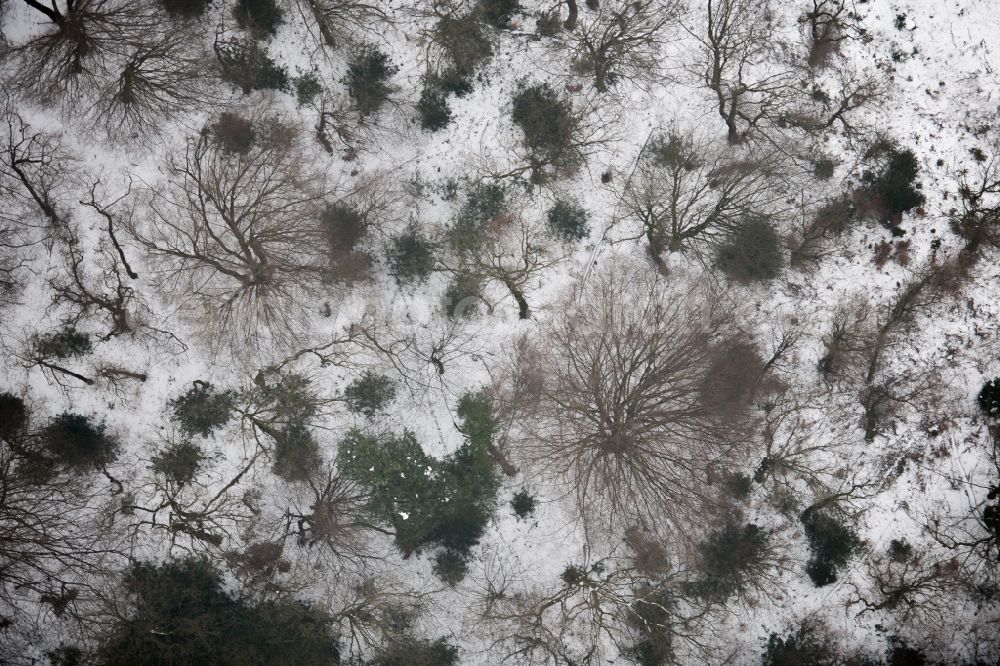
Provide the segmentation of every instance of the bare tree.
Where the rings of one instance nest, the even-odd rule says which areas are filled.
[[[542,230],[522,213],[513,209],[504,190],[495,186],[482,185],[471,193],[469,197],[488,196],[489,190],[502,193],[503,202],[497,202],[496,210],[475,211],[475,202],[470,200],[445,235],[453,253],[438,260],[442,268],[460,280],[476,282],[477,286],[495,283],[506,289],[518,305],[519,318],[527,319],[531,313],[526,293],[533,282],[538,281],[547,269],[557,264],[561,257],[552,252],[542,234]],[[466,305],[461,299],[483,296],[479,293],[454,293],[460,305]]]
[[[708,0],[705,29],[692,32],[701,45],[702,56],[698,65],[701,78],[716,98],[718,113],[727,126],[727,137],[730,144],[742,143],[760,123],[776,116],[786,101],[796,95],[791,72],[785,69],[769,72],[756,65],[765,58],[773,44],[773,16],[769,5],[751,0]]]
[[[212,72],[205,64],[207,60],[188,32],[189,27],[181,23],[165,22],[161,27],[149,30],[142,40],[124,48],[122,57],[115,60],[114,67],[92,93],[93,101],[88,112],[93,125],[103,128],[113,139],[145,141],[156,135],[166,121],[183,111],[208,105],[211,100]]]
[[[367,509],[369,497],[363,489],[353,482],[338,475],[333,466],[325,466],[312,474],[306,481],[307,491],[300,500],[294,500],[285,510],[287,534],[295,537],[297,544],[301,547],[318,551],[317,560],[342,566],[346,563],[357,564],[381,557],[372,546],[370,536],[372,532],[392,535],[371,521]]]
[[[887,554],[872,554],[866,563],[872,587],[868,592],[855,585],[855,596],[847,605],[861,605],[860,615],[871,612],[888,611],[896,615],[900,622],[908,625],[918,621],[940,621],[951,610],[951,604],[962,596],[961,591],[964,586],[959,559],[955,557],[927,562],[905,542],[898,541],[893,544],[898,551]]]
[[[500,651],[505,660],[527,663],[594,663],[624,658],[635,654],[635,643],[653,638],[690,652],[693,658],[705,656],[712,631],[703,620],[707,613],[704,607],[682,598],[683,572],[671,567],[653,576],[631,567],[629,559],[615,555],[596,557],[585,551],[583,561],[568,563],[557,580],[538,580],[514,570],[496,554],[487,554],[475,590],[475,609],[480,619],[476,629],[485,629],[493,640],[491,649]]]
[[[323,365],[324,361],[346,367],[361,369],[386,366],[399,376],[414,398],[430,390],[444,390],[451,393],[446,380],[453,375],[462,377],[473,368],[480,368],[484,359],[493,355],[483,338],[485,326],[480,322],[439,316],[434,312],[421,316],[409,311],[392,310],[375,304],[367,307],[355,321],[350,322],[345,333],[328,345],[301,351],[297,356],[304,358],[315,357]]]
[[[74,326],[94,311],[101,313],[107,321],[109,332],[101,338],[105,341],[113,337],[134,332],[133,316],[136,308],[146,309],[137,301],[134,289],[130,286],[116,255],[103,252],[103,258],[108,262],[95,281],[88,277],[85,266],[86,260],[78,240],[73,239],[63,251],[66,275],[50,280],[54,304],[68,304],[72,309],[66,322]]]
[[[867,34],[859,24],[859,18],[852,8],[853,3],[849,3],[845,0],[811,0],[807,5],[807,9],[798,20],[803,27],[809,52],[807,61],[810,67],[819,68],[826,66],[833,55],[839,50],[842,43],[848,40],[864,38]]]
[[[787,182],[782,180],[783,169],[778,157],[753,149],[747,150],[718,147],[713,141],[693,134],[670,132],[654,135],[648,140],[639,157],[634,171],[619,196],[627,218],[641,223],[641,235],[634,238],[645,238],[650,256],[660,265],[663,253],[710,247],[738,226],[748,216],[772,214],[779,211]]]
[[[997,428],[993,423],[981,425],[969,434],[965,442],[952,438],[947,447],[954,450],[963,445],[962,456],[950,456],[935,469],[929,470],[941,489],[962,490],[952,497],[942,491],[931,507],[918,517],[918,521],[935,542],[957,558],[962,567],[964,576],[981,590],[995,589],[1000,582],[1000,447],[997,443]],[[989,442],[984,450],[983,441]]]
[[[240,548],[254,538],[250,528],[253,518],[261,513],[258,495],[254,490],[255,466],[265,452],[262,447],[251,448],[225,461],[218,461],[213,465],[196,444],[165,436],[158,451],[150,460],[151,477],[141,479],[129,488],[120,510],[127,517],[132,543],[158,543],[169,553],[198,554],[213,558],[222,558],[225,552]]]
[[[364,0],[300,0],[297,4],[303,16],[307,19],[306,25],[317,30],[319,34],[319,42],[328,48],[334,49],[349,45],[356,41],[358,33],[372,30],[373,26],[377,25],[384,29],[388,24],[390,17],[377,1],[372,2]]]
[[[49,29],[12,48],[11,54],[18,65],[14,70],[11,82],[19,88],[33,93],[48,104],[61,100],[72,105],[109,75],[115,57],[137,43],[146,31],[154,29],[160,21],[142,3],[135,0],[65,0],[64,5],[54,1],[47,5],[35,0],[24,0],[25,4],[48,21]]]
[[[850,440],[820,408],[825,397],[817,394],[809,395],[798,387],[786,391],[769,402],[764,410],[761,440],[763,455],[754,474],[754,482],[768,485],[773,496],[779,498],[800,495],[804,487],[813,494],[822,495],[838,485],[837,475],[850,466],[845,449]]]
[[[348,583],[337,590],[336,596],[330,594],[329,598],[336,599],[336,606],[330,610],[334,620],[340,628],[345,647],[355,657],[381,647],[394,640],[399,640],[400,635],[414,624],[431,603],[431,591],[417,590],[396,580],[395,572],[390,569],[384,568],[349,578]]]
[[[12,233],[21,248],[47,240],[65,230],[69,215],[63,200],[65,187],[72,182],[77,163],[62,147],[59,136],[35,130],[18,112],[8,99],[1,116],[5,139],[0,167],[0,224]],[[25,230],[35,230],[27,235]]]
[[[36,624],[52,617],[76,617],[83,606],[92,600],[104,577],[109,576],[125,563],[124,551],[104,520],[102,490],[68,471],[55,468],[38,439],[37,427],[32,423],[31,410],[18,398],[6,393],[1,398],[5,416],[0,427],[0,537],[0,611],[5,627],[2,639],[6,655],[22,654],[23,646],[13,647],[8,642],[37,631]]]
[[[946,263],[925,267],[915,272],[911,280],[901,285],[900,290],[884,308],[875,309],[862,298],[855,298],[839,305],[834,311],[830,332],[823,340],[825,351],[819,362],[819,369],[826,378],[846,379],[860,385],[858,396],[863,409],[862,422],[866,440],[871,441],[904,405],[912,405],[922,396],[933,390],[935,377],[933,368],[922,364],[910,367],[894,365],[895,353],[906,349],[910,343],[908,335],[913,329],[917,317],[941,299],[941,290],[948,287],[954,276],[953,265]]]
[[[578,22],[574,13],[572,27],[566,26],[566,32],[558,36],[559,43],[570,50],[576,68],[591,75],[597,92],[603,93],[620,81],[642,83],[655,81],[663,75],[661,68],[662,57],[660,52],[665,43],[667,29],[679,19],[680,5],[672,0],[643,0],[639,2],[624,2],[619,0],[602,3],[594,12],[585,13],[582,20]]]
[[[790,130],[800,130],[813,134],[839,127],[850,137],[859,131],[852,116],[857,109],[877,104],[886,98],[886,82],[877,73],[847,62],[840,63],[831,76],[821,80],[797,67],[785,63],[778,57],[781,46],[776,39],[775,13],[771,5],[750,0],[708,0],[705,29],[687,29],[701,45],[701,55],[695,70],[705,86],[713,93],[718,113],[726,125],[729,144],[737,144],[749,140],[770,144],[775,149],[800,158],[807,158],[809,151]],[[806,22],[815,20],[818,39],[835,40],[836,24],[846,31],[846,15],[833,20],[824,13],[824,7],[845,4],[835,0],[829,2],[816,0],[817,14]],[[826,29],[819,26],[827,20]],[[828,40],[823,48],[830,48]]]
[[[253,355],[296,338],[305,327],[308,299],[323,272],[321,243],[318,222],[324,180],[303,158],[299,130],[257,108],[248,123],[234,122],[237,134],[249,128],[250,133],[231,138],[217,125],[188,140],[183,153],[169,155],[166,166],[170,181],[163,186],[147,186],[149,213],[141,222],[134,220],[128,229],[134,238],[160,266],[160,278],[202,321],[201,330],[217,349],[220,343],[239,353]]]
[[[977,159],[973,167],[964,169],[957,175],[960,183],[958,191],[963,209],[951,211],[951,227],[966,240],[966,251],[973,255],[977,254],[983,247],[997,247],[1000,243],[1000,139],[993,138],[988,153],[980,153],[983,159]]]
[[[829,377],[842,377],[855,372],[861,368],[864,362],[864,355],[868,347],[868,339],[871,334],[871,304],[862,297],[854,297],[839,304],[834,308],[830,326],[830,331],[822,340],[825,350],[824,355],[820,358],[818,367],[823,375]]]
[[[911,281],[902,285],[900,292],[878,319],[868,350],[864,379],[865,385],[870,385],[876,380],[878,372],[883,369],[888,351],[903,342],[900,337],[913,325],[915,316],[937,301],[939,296],[935,291],[934,285],[935,270],[931,268],[917,273]]]
[[[487,165],[483,170],[496,179],[519,178],[528,173],[530,185],[543,184],[551,180],[574,173],[585,164],[589,155],[609,141],[609,124],[601,115],[593,100],[575,105],[570,98],[545,84],[522,85],[512,99],[511,116],[521,135],[520,146],[508,148],[516,162],[506,170],[497,169]]]
[[[715,296],[693,284],[685,294],[670,288],[655,275],[630,267],[595,274],[582,290],[578,304],[548,326],[536,350],[544,374],[534,417],[527,421],[522,441],[517,444],[514,451],[544,478],[570,494],[586,526],[620,528],[638,523],[683,538],[693,520],[703,521],[713,501],[712,474],[733,464],[741,440],[730,424],[713,418],[699,398],[710,365],[712,345],[725,335],[727,315]]]
[[[854,207],[847,194],[827,201],[809,201],[803,196],[799,207],[797,223],[787,243],[790,250],[790,266],[802,269],[817,264],[826,257],[834,254],[837,248],[833,241],[842,233],[850,228],[855,219]]]
[[[888,85],[884,77],[871,70],[867,70],[852,64],[839,64],[822,82],[813,78],[810,86],[799,96],[788,99],[782,110],[776,113],[774,117],[779,127],[797,128],[809,134],[815,135],[838,128],[850,139],[868,130],[867,126],[858,123],[855,112],[861,109],[875,107],[888,99]]]

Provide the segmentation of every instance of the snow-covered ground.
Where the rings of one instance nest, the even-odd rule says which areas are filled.
[[[333,399],[365,369],[385,373],[401,384],[389,410],[371,422],[332,401],[315,432],[325,460],[335,462],[338,442],[355,426],[384,432],[413,430],[426,453],[442,458],[463,444],[454,416],[459,396],[478,387],[500,385],[521,338],[532,340],[563,313],[568,292],[617,256],[655,269],[635,221],[628,219],[618,199],[650,134],[669,128],[691,130],[724,144],[726,130],[712,93],[700,83],[698,35],[706,20],[704,0],[692,0],[679,21],[666,29],[661,50],[662,76],[622,82],[599,94],[549,39],[535,36],[536,18],[557,4],[527,0],[507,30],[495,31],[495,54],[478,71],[469,95],[449,98],[452,122],[436,133],[421,130],[416,114],[434,18],[430,3],[393,1],[382,6],[388,17],[356,35],[385,49],[395,67],[392,98],[350,160],[323,151],[311,140],[317,112],[286,93],[240,93],[218,80],[213,85],[211,106],[183,110],[142,143],[112,143],[75,111],[46,105],[10,86],[11,103],[35,130],[60,135],[66,152],[78,160],[60,193],[89,261],[99,262],[107,222],[92,209],[76,204],[99,177],[105,202],[142,187],[161,192],[171,184],[164,160],[223,111],[266,100],[304,130],[302,160],[328,173],[327,199],[338,200],[371,178],[385,183],[393,203],[380,212],[369,241],[376,260],[373,280],[353,286],[325,285],[311,304],[311,319],[295,344],[249,361],[198,336],[183,294],[157,284],[157,264],[121,230],[125,252],[140,277],[130,285],[151,310],[152,325],[176,337],[117,336],[96,345],[92,355],[71,364],[84,375],[109,362],[148,376],[116,392],[106,384],[61,383],[19,356],[31,335],[58,329],[68,308],[52,305],[50,281],[66,272],[58,242],[18,251],[30,261],[19,302],[0,310],[0,391],[26,396],[41,419],[67,410],[103,419],[124,445],[110,469],[137,504],[156,501],[149,459],[177,431],[166,405],[199,379],[227,389],[253,388],[257,370],[379,319],[379,337],[406,340],[409,348],[394,359],[362,344],[327,364],[307,353],[286,368],[307,376],[320,395]],[[713,606],[691,640],[675,640],[676,663],[758,663],[770,634],[789,635],[806,619],[821,622],[845,655],[862,653],[880,661],[894,635],[941,663],[999,663],[1000,625],[997,567],[963,560],[964,583],[918,590],[921,607],[911,613],[905,604],[863,612],[863,599],[881,601],[870,568],[884,562],[890,541],[905,538],[918,554],[913,568],[966,556],[935,541],[924,524],[937,515],[943,528],[974,525],[990,485],[1000,484],[989,456],[993,444],[975,398],[984,382],[1000,374],[996,249],[987,249],[966,282],[919,311],[887,354],[882,374],[909,396],[871,441],[865,441],[857,381],[825,381],[817,369],[836,308],[854,298],[869,304],[875,317],[883,316],[911,281],[959,252],[965,243],[948,225],[963,171],[978,168],[970,150],[999,146],[1000,88],[997,5],[986,0],[889,2],[850,2],[867,37],[845,41],[835,60],[878,77],[885,93],[850,116],[864,131],[851,138],[836,124],[813,144],[838,164],[831,180],[791,177],[785,199],[818,201],[859,186],[866,138],[881,135],[916,153],[925,204],[903,216],[910,262],[874,262],[876,244],[896,239],[876,220],[862,220],[832,242],[831,252],[812,268],[785,267],[777,279],[743,286],[715,276],[738,307],[740,327],[768,358],[782,331],[797,330],[798,341],[782,360],[780,375],[790,395],[808,404],[800,447],[823,446],[807,459],[826,485],[821,489],[790,473],[794,501],[779,511],[775,483],[756,483],[738,509],[743,520],[766,527],[781,547],[768,584],[748,599]],[[304,582],[294,593],[338,612],[353,582],[372,575],[383,588],[425,594],[417,631],[458,646],[461,664],[529,663],[542,652],[515,653],[517,626],[478,615],[484,594],[501,570],[521,598],[557,593],[565,567],[632,555],[620,532],[587,539],[559,485],[523,464],[518,476],[503,478],[497,509],[461,583],[449,588],[432,573],[430,553],[403,558],[387,537],[371,534],[370,562],[322,560],[325,569],[310,568],[316,554],[288,540],[284,554]],[[438,271],[421,284],[398,286],[384,260],[390,238],[412,224],[438,236],[457,212],[467,185],[521,165],[521,132],[511,119],[512,97],[523,82],[547,82],[568,96],[602,138],[577,172],[535,187],[513,187],[518,214],[538,227],[556,198],[573,198],[589,213],[590,236],[573,245],[540,238],[559,259],[525,284],[532,318],[518,319],[518,307],[501,283],[490,283],[484,295],[495,307],[456,324],[440,312],[448,276]],[[834,583],[816,588],[805,572],[809,549],[798,513],[813,502],[863,480],[878,490],[852,495],[844,513],[862,542]],[[350,52],[320,45],[299,2],[288,1],[283,25],[268,43],[269,53],[292,73],[315,68],[331,100],[347,101],[343,82]],[[276,478],[266,457],[230,491],[235,505],[250,495],[263,513],[234,522],[218,552],[246,547],[291,503],[308,504],[308,491]],[[199,442],[214,463],[203,487],[188,489],[193,506],[212,498],[245,463],[248,438],[236,421]],[[787,68],[806,81],[801,16],[811,2],[774,3],[774,47],[756,69]],[[155,529],[138,529],[130,542],[134,558],[160,560],[207,548]],[[16,46],[49,27],[22,1],[2,5],[4,41]],[[27,649],[32,655],[81,633],[39,605],[38,619],[49,632]],[[600,650],[588,663],[630,663],[626,650],[611,637],[629,630],[618,615],[619,628],[596,637]],[[232,21],[220,1],[194,32],[210,57],[214,21]],[[538,508],[528,519],[516,519],[508,504],[514,493],[526,487],[537,495]],[[666,255],[674,280],[704,270],[690,255]],[[589,641],[592,625],[580,619],[563,638],[569,655]],[[758,431],[740,473],[752,478],[765,453]],[[530,425],[516,423],[505,434],[512,457]],[[426,358],[442,344],[448,357],[443,375]],[[106,331],[99,320],[84,317],[77,327],[97,337]],[[778,219],[779,233],[792,235],[797,221],[793,210]],[[600,592],[580,592],[575,602],[615,604]],[[668,543],[665,550],[681,568],[689,553]],[[108,479],[96,473],[91,483],[103,488]],[[592,12],[581,3],[581,23]]]

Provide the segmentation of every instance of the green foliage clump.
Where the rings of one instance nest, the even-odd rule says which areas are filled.
[[[104,423],[94,424],[88,416],[65,412],[51,420],[40,433],[40,439],[45,448],[57,462],[77,470],[100,469],[116,459],[120,446],[118,439],[107,432]]]
[[[589,234],[589,226],[586,211],[574,202],[560,199],[548,210],[546,219],[549,229],[557,236],[568,241],[580,241]]]
[[[49,666],[84,666],[89,663],[86,658],[84,651],[79,646],[60,644],[59,646],[43,653],[48,660]]]
[[[468,558],[458,551],[449,549],[442,549],[437,552],[434,557],[433,572],[444,582],[453,587],[464,579],[468,571]]]
[[[466,198],[457,216],[448,231],[448,240],[455,252],[477,254],[488,234],[502,226],[507,212],[507,192],[505,187],[499,184],[486,181],[474,184],[466,194]]]
[[[767,219],[759,217],[747,217],[732,233],[726,242],[718,248],[716,259],[717,266],[733,279],[743,282],[770,280],[778,276],[783,263],[781,241],[773,226]]]
[[[471,445],[485,449],[491,446],[499,425],[494,415],[492,401],[485,391],[473,393],[466,392],[460,397],[457,407],[457,415],[462,421],[460,430],[469,440]]]
[[[229,390],[220,392],[215,390],[210,383],[198,380],[186,393],[169,402],[175,419],[185,434],[190,435],[198,434],[207,438],[215,429],[224,425],[231,419],[236,397],[235,392]]]
[[[305,481],[309,476],[322,462],[319,445],[310,431],[305,425],[299,422],[292,422],[285,426],[275,439],[275,447],[273,465],[274,474],[288,481]]]
[[[844,663],[843,659],[838,655],[827,639],[812,624],[803,623],[795,633],[783,638],[774,633],[770,635],[761,662],[763,666],[802,666],[807,664],[811,666],[833,666]]]
[[[350,410],[370,418],[384,409],[395,398],[397,389],[396,382],[388,376],[370,371],[365,371],[361,376],[351,382],[344,390],[344,398]]]
[[[511,20],[516,13],[520,11],[520,5],[519,0],[479,0],[477,11],[482,20],[493,27],[499,29],[504,29],[510,24]]]
[[[433,79],[427,79],[416,106],[422,128],[431,132],[435,132],[449,126],[452,116],[446,94],[436,83]]]
[[[356,108],[363,117],[376,114],[386,102],[392,89],[388,81],[398,70],[389,60],[389,56],[373,45],[364,45],[353,55],[348,67],[348,72],[344,81]]]
[[[310,70],[294,78],[294,88],[297,102],[299,106],[305,106],[311,104],[316,97],[322,92],[322,86],[315,70]]]
[[[887,648],[885,662],[886,666],[927,666],[931,663],[928,659],[924,651],[919,648],[909,646],[899,636],[891,636],[889,639],[889,644]]]
[[[268,55],[265,49],[252,39],[233,39],[217,43],[215,48],[221,71],[221,79],[241,89],[245,95],[255,90],[288,90],[290,81],[287,69],[274,62]]]
[[[991,418],[1000,417],[1000,377],[986,382],[980,390],[977,396],[977,402],[980,409],[986,416]]]
[[[395,641],[385,648],[383,652],[366,666],[455,666],[458,662],[458,650],[443,638],[433,641],[409,638],[405,640]]]
[[[168,15],[175,18],[194,19],[203,16],[214,0],[160,0],[160,5]]]
[[[819,180],[828,180],[832,178],[835,172],[836,163],[832,159],[826,158],[819,158],[813,162],[814,170],[814,176]]]
[[[691,586],[691,592],[701,598],[712,601],[723,602],[735,593],[743,593],[759,585],[760,579],[768,565],[769,539],[767,533],[755,524],[740,525],[730,524],[711,534],[707,540],[698,546],[701,557],[698,568],[704,577]]]
[[[893,151],[886,167],[876,182],[879,190],[886,198],[890,214],[903,213],[923,204],[926,197],[917,189],[916,179],[919,172],[919,164],[914,153],[909,150]]]
[[[523,489],[515,493],[510,503],[515,516],[519,519],[524,519],[533,514],[536,508],[537,503],[536,498],[527,491]]]
[[[740,500],[745,500],[750,496],[753,486],[753,480],[750,476],[740,473],[724,472],[721,485],[725,493],[732,498]]]
[[[905,563],[912,559],[914,554],[913,546],[906,539],[892,539],[889,544],[888,553],[890,560],[900,563]]]
[[[925,203],[926,198],[920,190],[916,180],[919,173],[919,163],[914,153],[910,150],[899,150],[895,148],[888,148],[888,157],[880,171],[866,170],[862,175],[862,180],[865,185],[865,193],[868,199],[867,207],[877,213],[883,223],[894,228],[900,223],[902,214]]]
[[[243,395],[248,404],[247,410],[252,413],[257,427],[273,439],[272,468],[276,475],[288,481],[304,481],[323,462],[319,446],[309,427],[323,401],[312,390],[309,380],[299,374],[286,374],[275,382],[259,382],[258,386]]]
[[[451,553],[438,555],[438,562],[446,565],[445,572],[449,575],[460,573],[455,560],[467,560],[469,552],[478,542],[495,507],[499,483],[489,451],[497,427],[489,401],[484,394],[466,394],[459,402],[458,413],[467,442],[445,459],[435,459],[424,453],[412,432],[405,431],[399,436],[369,436],[356,430],[349,433],[340,447],[337,463],[341,474],[367,487],[372,494],[368,509],[376,519],[393,527],[397,546],[406,555],[431,546],[438,546]]]
[[[555,37],[562,31],[563,23],[558,11],[551,11],[538,16],[536,23],[536,34],[542,37]]]
[[[72,327],[42,335],[35,335],[32,339],[32,348],[35,354],[43,358],[58,358],[63,359],[83,356],[91,353],[93,348],[91,339],[89,334],[80,332]]]
[[[300,375],[294,374],[283,375],[276,383],[264,387],[259,390],[259,397],[261,404],[266,405],[273,421],[279,421],[285,424],[296,423],[306,424],[317,412],[320,401],[311,389],[309,380]]]
[[[22,398],[6,392],[0,395],[0,439],[10,442],[20,438],[28,424],[28,410]]]
[[[575,166],[580,160],[574,145],[574,136],[578,128],[578,119],[574,116],[571,103],[561,96],[546,83],[522,87],[513,98],[512,117],[523,133],[523,144],[532,152],[533,178],[537,182],[541,177],[540,168],[545,165],[566,168]]]
[[[249,32],[257,39],[267,39],[275,35],[279,27],[283,22],[283,12],[280,6],[273,0],[237,0],[236,4],[233,9],[233,16],[240,28]]]
[[[471,88],[471,80],[477,68],[493,56],[493,44],[475,10],[462,15],[441,16],[434,30],[434,41],[441,49],[449,65],[440,75],[443,89],[459,96],[466,94]]]
[[[440,464],[424,453],[412,432],[405,431],[399,436],[370,436],[353,429],[340,444],[337,460],[338,468],[343,475],[368,487],[372,494],[368,509],[379,521],[392,525],[396,533],[396,543],[404,553],[411,554],[426,543],[441,517],[439,513],[447,513],[449,506],[441,499]]]
[[[654,135],[650,141],[647,151],[651,157],[654,165],[673,170],[679,169],[690,170],[698,167],[700,157],[695,149],[692,139],[686,137],[674,131],[669,133]]]
[[[255,664],[261,666],[292,664],[299,666],[332,666],[340,663],[340,651],[330,618],[325,612],[301,602],[281,600],[252,603],[231,597],[224,591],[222,577],[207,561],[195,559],[169,561],[160,565],[140,563],[133,566],[125,581],[125,588],[135,600],[135,609],[119,621],[98,647],[95,662],[101,666],[151,666],[165,664],[192,666],[199,664]]]
[[[463,75],[458,69],[448,69],[432,77],[435,86],[442,92],[446,94],[452,94],[460,98],[468,94],[472,89],[472,85],[467,75]]]
[[[497,183],[483,181],[476,184],[468,191],[465,201],[459,214],[459,219],[466,224],[484,226],[507,211],[507,192],[505,187]]]
[[[837,581],[837,570],[845,565],[859,544],[857,536],[847,527],[827,512],[809,507],[800,516],[811,551],[811,556],[806,567],[807,574],[818,588]]]
[[[629,616],[629,621],[637,635],[637,639],[629,654],[639,666],[664,666],[675,663],[675,652],[673,644],[673,635],[669,628],[672,624],[670,614],[676,603],[667,589],[646,584],[641,584],[636,591],[637,602],[633,607],[634,613]]]
[[[483,281],[481,276],[475,273],[462,271],[456,274],[447,287],[444,294],[444,305],[448,316],[458,318],[475,316],[479,311],[479,305],[483,299]]]
[[[182,486],[192,481],[200,470],[206,458],[200,447],[191,441],[186,440],[172,443],[152,458],[152,468],[154,472]]]
[[[424,237],[415,226],[411,225],[401,234],[395,237],[392,241],[388,257],[391,272],[399,284],[404,284],[423,281],[431,274],[435,266],[434,245],[431,241]]]

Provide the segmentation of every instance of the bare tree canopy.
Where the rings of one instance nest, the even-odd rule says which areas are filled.
[[[651,256],[659,263],[662,253],[709,247],[733,230],[748,216],[766,216],[776,211],[784,193],[783,169],[780,159],[761,150],[723,147],[713,140],[693,133],[671,131],[652,135],[640,155],[632,176],[625,185],[621,200],[626,217],[639,222]]]
[[[163,122],[187,108],[210,103],[211,69],[206,64],[206,56],[192,43],[191,36],[185,32],[182,25],[169,23],[156,30],[151,30],[140,43],[130,46],[116,63],[116,67],[93,92],[95,98],[89,110],[92,122],[106,131],[114,139],[144,140],[151,134],[156,134]]]
[[[596,90],[603,93],[622,80],[642,84],[654,81],[663,75],[661,49],[666,44],[666,30],[679,20],[680,4],[671,0],[646,0],[641,2],[610,1],[600,4],[596,11],[584,13],[580,20],[573,18],[574,26],[557,37],[562,47],[570,49],[575,67],[591,76]]]
[[[119,545],[101,530],[102,488],[84,480],[71,470],[64,469],[57,464],[46,441],[45,427],[33,418],[31,407],[21,398],[8,393],[0,393],[0,486],[0,586],[0,615],[8,626],[16,622],[21,630],[31,628],[49,609],[57,617],[77,615],[80,605],[92,599],[103,575],[109,575],[125,562]],[[0,650],[10,656],[8,642],[17,640],[16,633],[4,630]]]
[[[323,254],[318,223],[323,189],[323,176],[311,170],[303,158],[303,143],[297,128],[258,109],[243,124],[225,114],[217,124],[187,141],[183,151],[169,156],[166,166],[169,182],[164,186],[150,184],[147,191],[149,214],[131,224],[131,233],[157,263],[162,283],[201,320],[201,329],[214,345],[229,345],[239,353],[258,353],[265,347],[295,338],[304,330],[308,299],[323,273]]]
[[[524,437],[517,450],[540,474],[564,488],[589,525],[619,528],[638,522],[665,532],[683,533],[689,521],[699,517],[711,502],[711,489],[705,485],[715,469],[729,465],[738,450],[739,437],[705,407],[699,395],[711,363],[711,346],[725,334],[727,318],[724,307],[699,285],[671,286],[646,269],[617,267],[594,274],[581,292],[579,302],[547,327],[536,352],[542,377],[537,397],[537,411],[524,426]]]
[[[109,74],[115,56],[124,53],[141,41],[145,32],[154,29],[159,21],[144,3],[133,0],[66,0],[64,5],[54,1],[47,5],[35,0],[23,0],[27,6],[48,22],[45,29],[22,44],[13,47],[10,52],[18,64],[11,81],[22,90],[29,91],[46,103],[62,102],[73,103],[82,95],[89,94],[92,87]]]

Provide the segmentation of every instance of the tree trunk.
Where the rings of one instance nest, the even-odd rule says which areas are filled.
[[[519,319],[528,319],[530,315],[529,305],[522,291],[510,281],[504,279],[504,283],[519,306]]]
[[[495,445],[491,443],[488,447],[488,452],[491,459],[503,472],[508,477],[515,477],[518,471],[516,467],[512,464],[506,456],[497,449]]]
[[[742,138],[739,133],[738,127],[736,121],[736,101],[732,99],[730,112],[724,116],[728,131],[727,138],[729,145],[737,145],[742,142]]]
[[[563,24],[563,28],[567,31],[572,31],[576,28],[578,17],[578,6],[576,0],[565,0],[568,8],[568,15]]]
[[[26,4],[45,15],[48,18],[54,23],[61,26],[64,21],[63,14],[59,13],[54,3],[51,8],[45,6],[34,0],[24,0]]]
[[[607,91],[606,77],[607,79],[606,71],[606,67],[604,63],[600,61],[595,61],[595,86],[598,92],[603,93]]]
[[[662,258],[665,247],[662,235],[656,232],[651,225],[647,225],[646,230],[647,244],[648,242],[647,250],[657,269],[662,275],[667,275],[668,271],[665,263]],[[673,251],[673,242],[670,247]]]
[[[325,43],[331,49],[336,48],[336,41],[328,23],[316,1],[318,0],[306,0],[314,19],[316,22]]]
[[[38,361],[38,365],[59,373],[73,377],[88,385],[96,384],[94,380],[67,369],[60,366],[43,361]]]

